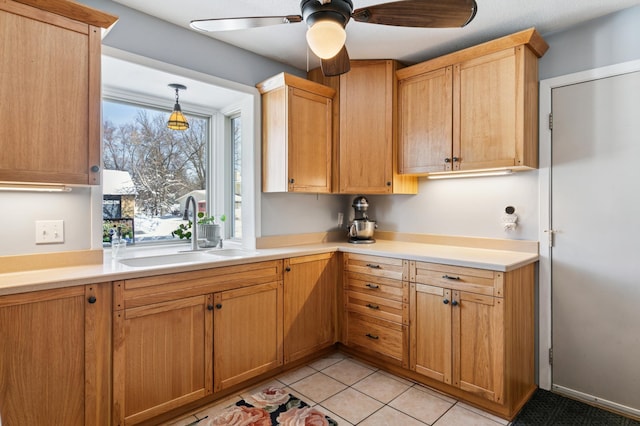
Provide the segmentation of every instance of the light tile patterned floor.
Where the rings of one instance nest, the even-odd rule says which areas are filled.
[[[337,352],[310,364],[286,373],[241,394],[227,399],[168,425],[175,426],[195,425],[200,426],[208,426],[210,421],[215,415],[254,391],[270,385],[286,388],[289,392],[333,418],[341,426],[400,426],[493,426],[508,425],[509,422],[477,409],[431,389],[380,370]],[[194,424],[199,418],[203,420]]]

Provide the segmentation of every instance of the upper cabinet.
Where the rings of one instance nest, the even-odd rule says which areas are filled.
[[[0,88],[3,100],[0,104],[0,115],[3,119],[0,125],[0,181],[55,183],[95,185],[100,183],[100,73],[101,27],[107,28],[116,21],[115,17],[80,4],[64,0],[38,1],[34,0],[0,1],[0,39],[3,47],[0,57]]]
[[[263,155],[263,192],[300,192],[327,193],[331,192],[332,134],[332,99],[335,93],[333,89],[311,81],[288,74],[281,73],[257,85],[262,95]]]
[[[344,193],[388,194],[395,193],[417,193],[417,182],[409,178],[398,176],[396,168],[396,110],[395,106],[396,86],[395,72],[399,63],[389,60],[376,60],[374,61],[351,61],[351,71],[340,76],[340,131],[339,156],[339,192]]]
[[[502,168],[519,169],[537,168],[538,162],[538,59],[547,51],[548,45],[533,28],[515,34],[399,70],[397,74],[399,81],[398,97],[399,121],[398,167],[400,173],[409,174]]]
[[[334,115],[339,117],[335,133],[337,137],[334,152],[334,192],[353,194],[387,194],[400,193],[413,194],[417,192],[417,180],[413,177],[398,175],[396,158],[397,128],[396,91],[397,82],[395,74],[400,64],[391,60],[364,60],[351,62],[351,70],[339,77],[325,78],[316,69],[309,73],[309,78],[337,89],[339,109],[334,111]]]

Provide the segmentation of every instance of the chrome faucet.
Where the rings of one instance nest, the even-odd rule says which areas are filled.
[[[183,220],[189,220],[189,214],[188,216],[189,208],[189,204],[191,203],[193,207],[192,235],[191,236],[191,250],[196,251],[198,250],[197,229],[197,204],[195,199],[193,196],[189,196],[186,201],[185,205],[185,209],[183,217]]]

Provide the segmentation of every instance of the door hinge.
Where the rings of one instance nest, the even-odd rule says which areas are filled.
[[[548,246],[552,248],[553,246],[554,248],[554,235],[556,232],[556,231],[552,229],[544,230],[544,232],[548,234]]]
[[[548,354],[549,364],[552,365],[553,365],[553,348],[549,348]]]
[[[549,130],[553,130],[553,114],[551,113],[549,113],[548,120],[548,124]]]

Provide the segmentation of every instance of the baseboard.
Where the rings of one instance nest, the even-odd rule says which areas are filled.
[[[640,420],[640,410],[588,394],[558,385],[552,385],[552,391],[564,396],[613,412],[618,413],[627,417],[631,417],[637,420]]]

